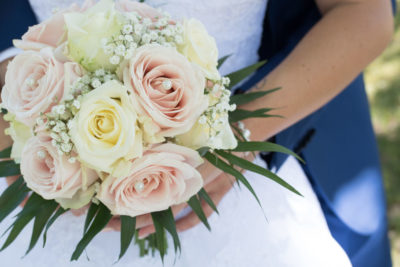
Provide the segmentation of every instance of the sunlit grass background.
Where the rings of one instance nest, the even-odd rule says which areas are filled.
[[[392,42],[382,55],[371,64],[367,69],[365,75],[366,84],[371,106],[372,117],[380,151],[380,155],[387,194],[390,232],[393,262],[395,267],[400,267],[400,12],[398,11],[396,18],[396,31]],[[400,0],[397,0],[398,8],[400,11]]]

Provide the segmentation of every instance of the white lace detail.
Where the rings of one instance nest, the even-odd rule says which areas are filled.
[[[232,55],[224,64],[221,69],[221,74],[227,74],[241,68],[255,63],[258,59],[258,49],[260,45],[263,25],[263,20],[268,0],[166,0],[147,0],[144,2],[154,7],[159,7],[171,14],[174,17],[178,19],[185,18],[196,18],[203,22],[211,35],[215,37],[219,51],[219,58],[228,55]],[[68,7],[72,2],[81,3],[84,0],[29,0],[39,21],[42,21],[49,17],[54,9]]]

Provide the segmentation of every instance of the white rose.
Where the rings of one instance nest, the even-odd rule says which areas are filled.
[[[195,19],[192,19],[184,21],[184,40],[183,44],[178,47],[178,50],[189,59],[189,61],[193,62],[200,66],[204,73],[206,77],[212,80],[218,80],[220,77],[217,67],[218,63],[218,50],[215,39],[209,35],[203,24],[199,21]]]
[[[207,123],[201,124],[197,121],[190,131],[184,134],[180,135],[176,137],[176,143],[180,145],[188,147],[193,149],[197,149],[203,147],[209,147],[213,149],[234,149],[237,145],[237,141],[233,133],[228,120],[228,117],[224,117],[222,123],[213,129],[215,131],[219,133],[215,136],[210,136],[211,131],[210,127]]]
[[[27,141],[32,137],[32,133],[31,128],[20,122],[15,120],[15,116],[10,113],[7,113],[4,117],[5,120],[10,122],[10,127],[5,130],[6,134],[11,136],[13,143],[11,153],[11,157],[15,162],[20,163],[22,152],[23,149]]]
[[[68,38],[68,54],[73,60],[79,63],[88,70],[93,71],[100,68],[113,70],[117,67],[109,62],[111,55],[106,55],[101,44],[101,40],[105,38],[117,37],[124,24],[121,19],[121,14],[116,11],[114,3],[112,0],[102,0],[92,7],[83,13],[76,12],[64,14]]]
[[[118,177],[123,175],[129,168],[129,160],[142,155],[142,134],[137,125],[137,115],[127,92],[127,88],[115,80],[112,80],[95,89],[83,97],[81,104],[81,108],[71,123],[70,135],[78,153],[80,161],[86,163],[89,167],[99,171],[110,173]]]
[[[203,147],[209,147],[213,149],[234,149],[237,145],[237,140],[232,131],[229,121],[228,111],[217,113],[215,113],[216,115],[211,121],[204,118],[206,120],[200,123],[201,119],[199,119],[189,131],[183,134],[176,136],[176,143],[193,149],[197,149]],[[207,113],[212,113],[211,110],[216,106],[221,105],[217,103],[229,105],[229,98],[220,95],[221,91],[215,94],[211,92],[208,95],[209,108]]]

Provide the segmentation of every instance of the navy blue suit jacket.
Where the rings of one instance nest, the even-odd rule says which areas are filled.
[[[371,124],[368,103],[364,88],[363,78],[361,74],[339,95],[322,108],[276,136],[276,142],[299,151],[307,162],[305,169],[319,198],[332,233],[348,254],[354,266],[375,267],[391,266],[387,233],[386,210],[384,193],[376,143]],[[268,64],[259,70],[257,74],[241,88],[245,90],[249,88],[265,76],[283,60],[321,16],[313,0],[269,0],[264,26],[263,42],[259,52],[261,57],[268,60]],[[0,51],[11,46],[11,39],[20,37],[26,30],[28,26],[35,24],[36,20],[27,0],[18,0],[8,1],[2,0],[0,4]],[[275,154],[271,163],[279,167],[285,159],[285,155]]]

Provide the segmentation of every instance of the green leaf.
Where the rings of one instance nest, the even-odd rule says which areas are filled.
[[[112,217],[110,211],[107,207],[100,203],[99,205],[99,209],[92,222],[89,228],[80,241],[77,246],[71,258],[71,261],[78,260],[80,256],[84,250],[91,241],[108,223]]]
[[[21,211],[17,214],[17,217],[22,217],[32,213],[35,213],[45,201],[41,196],[35,193],[32,193],[28,200]]]
[[[230,97],[230,101],[232,104],[241,105],[251,102],[266,95],[274,92],[281,89],[282,88],[275,88],[265,91],[249,92],[247,93],[237,94]]]
[[[216,153],[229,161],[229,162],[242,168],[259,174],[264,176],[274,181],[289,190],[298,195],[302,196],[297,190],[277,175],[274,173],[249,161],[226,152],[219,150]]]
[[[2,247],[0,251],[2,251],[10,245],[16,238],[25,227],[34,217],[37,210],[43,202],[43,200],[40,196],[35,193],[33,193],[28,200],[24,207],[22,211],[18,214],[16,219],[12,225],[9,229],[11,229],[11,231]]]
[[[1,161],[0,164],[0,176],[5,177],[9,176],[20,175],[21,174],[20,169],[20,165],[15,163],[13,160],[10,160],[6,161]]]
[[[237,109],[229,113],[229,119],[230,123],[234,123],[245,119],[252,118],[263,118],[274,117],[278,117],[282,118],[283,117],[278,115],[274,115],[266,114],[270,111],[274,109],[268,108],[262,108],[264,109],[260,109],[252,111],[240,109]]]
[[[58,218],[60,216],[69,210],[70,209],[64,209],[61,207],[60,206],[47,223],[44,231],[43,238],[43,246],[44,248],[47,238],[47,232],[52,225]]]
[[[173,239],[175,252],[179,251],[181,250],[181,246],[178,234],[176,229],[176,225],[173,213],[171,208],[168,209],[163,211],[155,212],[153,212],[152,215],[153,221],[156,220],[160,223],[162,227],[166,229],[171,235]]]
[[[130,245],[136,231],[136,218],[135,218],[128,216],[120,216],[121,223],[121,227],[120,240],[121,248],[119,258],[120,260],[126,252]]]
[[[162,261],[164,261],[164,257],[166,253],[167,249],[167,242],[164,228],[161,223],[162,222],[159,222],[157,218],[154,214],[155,213],[151,213],[152,218],[155,229],[155,233],[156,241],[155,248],[156,246],[160,254]]]
[[[253,195],[257,201],[261,207],[261,203],[259,199],[254,190],[248,181],[243,175],[243,174],[223,161],[213,154],[209,152],[204,157],[212,164],[216,167],[229,174],[233,176],[245,186]]]
[[[202,208],[200,200],[198,199],[196,195],[192,197],[191,197],[188,202],[187,202],[194,212],[202,222],[207,228],[210,232],[211,230],[211,228],[209,224],[206,216]]]
[[[219,59],[218,62],[217,69],[219,69],[223,64],[231,55],[230,53],[229,55],[227,55]]]
[[[210,149],[209,147],[202,147],[198,149],[197,148],[197,152],[198,152],[200,156],[204,156]]]
[[[6,158],[10,158],[12,148],[11,146],[5,149],[0,152],[0,157],[1,159]]]
[[[29,190],[26,186],[23,177],[19,177],[16,181],[5,190],[0,197],[0,223],[14,210],[18,207],[18,206],[25,198]]]
[[[287,154],[293,156],[303,163],[305,163],[305,162],[302,158],[292,151],[280,145],[274,143],[268,142],[256,142],[251,141],[247,142],[238,142],[238,144],[236,148],[231,151],[239,152],[260,151],[273,152],[277,152]]]
[[[203,187],[199,192],[198,194],[200,198],[204,200],[218,215],[219,213],[216,206],[213,201]]]
[[[85,218],[84,231],[84,235],[87,231],[87,230],[92,222],[95,216],[99,210],[100,206],[92,202],[87,213],[86,220]]]
[[[266,62],[267,61],[262,61],[244,68],[232,73],[226,76],[230,79],[230,83],[229,88],[232,88],[237,84],[249,76],[259,68],[265,64]]]
[[[46,200],[39,208],[37,212],[35,212],[35,218],[31,239],[30,244],[28,250],[27,250],[25,255],[29,253],[33,248],[36,244],[47,223],[49,219],[57,208],[58,207],[58,203],[53,200]]]

